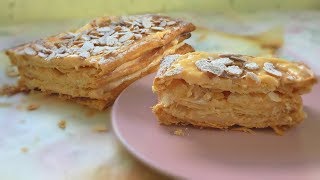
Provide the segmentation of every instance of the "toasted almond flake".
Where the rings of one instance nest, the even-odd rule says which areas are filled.
[[[151,27],[152,31],[153,30],[161,31],[165,29],[162,27]]]
[[[99,41],[101,44],[105,44],[106,45],[111,46],[117,43],[118,41],[118,39],[114,37],[110,36],[108,37],[103,37],[99,39]]]
[[[49,55],[41,52],[40,52],[39,51],[38,56],[39,56],[43,58],[49,57],[47,56]]]
[[[132,32],[128,32],[125,34],[120,38],[119,37],[119,42],[121,42],[121,43],[131,39],[134,35]]]
[[[96,29],[98,30],[96,31],[101,32],[106,32],[111,31],[111,28],[109,27],[101,27]]]
[[[148,29],[149,28],[152,26],[151,19],[150,17],[146,17],[142,19],[141,22],[143,27]]]
[[[100,38],[96,39],[92,39],[91,42],[92,43],[95,45],[96,45],[100,44],[99,39]]]
[[[145,34],[143,33],[148,34],[150,32],[149,29],[140,29],[140,33]]]
[[[225,70],[228,74],[233,75],[239,76],[240,75],[243,73],[243,70],[237,66],[233,66],[235,65],[231,66],[228,66]]]
[[[85,58],[86,58],[90,57],[90,53],[86,51],[81,51],[83,52],[79,53],[79,56]]]
[[[201,71],[205,72],[209,72],[216,75],[220,76],[224,71],[226,67],[224,64],[215,63],[217,64],[211,63],[211,61],[204,59],[201,60],[199,60],[195,62],[196,67]]]
[[[56,57],[59,58],[63,58],[68,56],[70,54],[68,53],[65,53],[61,54],[57,54]]]
[[[88,51],[94,48],[94,44],[92,42],[86,41],[85,41],[81,48],[81,51]]]
[[[167,24],[167,22],[165,21],[161,21],[159,25],[161,27],[165,27]]]
[[[130,32],[130,29],[127,27],[123,26],[122,28],[121,26],[121,31],[124,32]]]
[[[273,92],[270,92],[267,94],[270,99],[275,102],[281,102],[281,98],[280,97],[277,93]]]
[[[59,38],[63,39],[70,39],[74,37],[75,37],[73,33],[66,33],[68,34],[65,34]]]
[[[85,40],[83,41],[87,41],[91,40],[91,37],[87,35],[82,35],[80,39]]]
[[[232,55],[229,57],[228,58],[233,60],[242,62],[246,62],[247,60],[244,56]]]
[[[49,60],[54,59],[56,55],[57,54],[53,52],[45,59]]]
[[[142,26],[141,23],[135,20],[131,22],[132,25],[139,28],[139,26]]]
[[[92,41],[92,40],[100,38],[100,36],[90,35],[89,36],[91,39],[91,43]]]
[[[178,23],[174,21],[170,21],[166,23],[169,27],[170,26],[175,24]]]
[[[273,64],[268,62],[266,62],[265,64],[264,62],[264,66],[263,69],[268,73],[275,76],[280,77],[282,76],[282,73],[280,71],[276,70]]]
[[[25,54],[30,55],[36,55],[37,53],[35,50],[30,47],[26,47],[24,50]]]
[[[142,35],[140,34],[134,34],[135,39],[141,39],[142,37]]]
[[[33,47],[34,50],[40,52],[40,51],[43,52],[48,52],[48,49],[43,46],[39,44],[34,44]]]
[[[247,77],[253,80],[258,84],[262,83],[261,82],[260,78],[254,73],[252,72],[246,72],[246,77]]]
[[[253,62],[250,62],[245,64],[245,68],[246,68],[250,70],[255,70],[259,69],[259,65],[257,63]]]
[[[99,46],[95,47],[92,51],[92,54],[95,55],[96,55],[102,52],[105,48],[101,46]]]
[[[230,65],[234,62],[228,58],[217,58],[219,59],[214,59],[210,62],[213,63],[220,63],[226,65]]]
[[[134,40],[128,40],[124,42],[123,45],[128,45],[134,42]]]
[[[74,40],[73,45],[77,45],[78,46],[83,45],[83,41],[77,41],[79,40],[75,41]]]
[[[67,48],[65,47],[60,47],[60,48],[53,51],[57,54],[62,54],[66,52],[67,50]]]

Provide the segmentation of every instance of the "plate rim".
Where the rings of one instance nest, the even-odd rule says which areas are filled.
[[[111,114],[111,122],[113,130],[117,138],[121,143],[128,151],[131,154],[137,159],[141,162],[155,170],[164,174],[165,175],[172,177],[181,178],[187,178],[176,174],[174,174],[166,169],[153,163],[153,162],[144,156],[143,153],[138,152],[134,147],[130,146],[128,142],[122,135],[116,122],[115,122],[117,118],[115,118],[116,116],[116,112],[119,107],[119,103],[120,99],[123,95],[124,94],[133,86],[139,81],[143,81],[141,80],[146,79],[156,75],[156,73],[152,73],[134,82],[125,89],[117,98],[114,103],[112,107]]]

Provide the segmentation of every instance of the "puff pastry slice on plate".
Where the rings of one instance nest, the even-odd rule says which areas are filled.
[[[196,28],[193,24],[180,20],[158,15],[136,15],[134,16],[104,17],[98,18],[86,25],[75,31],[63,33],[19,46],[6,51],[12,63],[18,67],[20,75],[20,85],[32,89],[38,90],[48,94],[56,94],[65,99],[70,99],[82,104],[98,109],[103,109],[112,104],[121,91],[134,81],[146,75],[156,71],[161,59],[166,55],[178,53],[183,54],[194,50],[192,47],[182,42],[191,36],[190,32]]]
[[[271,127],[275,129],[283,127],[290,127],[302,122],[305,116],[303,109],[301,95],[310,91],[316,82],[316,78],[311,70],[303,64],[291,62],[281,59],[228,54],[213,54],[202,52],[194,52],[183,55],[171,55],[164,58],[153,84],[153,90],[158,96],[158,104],[153,107],[153,111],[156,115],[161,123],[166,125],[175,124],[189,124],[202,127],[210,127],[224,129],[236,126],[248,128],[262,128]]]

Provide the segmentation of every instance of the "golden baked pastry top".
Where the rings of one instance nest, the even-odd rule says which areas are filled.
[[[168,78],[176,79],[180,78],[190,84],[197,84],[203,87],[206,87],[234,92],[243,93],[258,92],[265,93],[277,90],[278,92],[295,93],[301,94],[307,92],[311,89],[312,85],[316,83],[316,79],[314,74],[308,67],[301,63],[292,62],[277,58],[263,57],[256,57],[232,54],[217,54],[202,52],[195,52],[182,55],[172,55],[165,58],[160,66],[157,76],[155,80],[155,84],[168,81]]]
[[[102,17],[95,19],[86,25],[75,31],[62,33],[57,35],[45,38],[10,49],[6,52],[10,56],[15,56],[13,62],[17,59],[29,60],[28,65],[30,63],[45,67],[54,67],[59,66],[66,68],[85,66],[93,66],[101,68],[111,68],[118,65],[117,61],[139,58],[140,53],[148,51],[158,47],[161,47],[176,39],[181,41],[190,36],[189,32],[195,29],[193,24],[180,20],[158,15],[135,15],[133,16],[118,16]]]

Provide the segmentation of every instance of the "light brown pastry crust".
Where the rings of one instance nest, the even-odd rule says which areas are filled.
[[[209,127],[225,129],[235,126],[239,126],[249,128],[263,128],[270,127],[274,128],[286,126],[293,126],[303,121],[305,115],[303,111],[302,99],[300,95],[309,92],[316,82],[316,78],[311,70],[302,64],[290,62],[281,59],[224,54],[213,54],[202,52],[195,52],[182,55],[175,55],[166,57],[161,64],[153,85],[153,90],[158,94],[158,104],[153,107],[153,112],[157,115],[159,122],[166,125],[175,124],[189,124],[202,127]]]
[[[164,16],[152,15],[138,15],[134,16],[108,17],[98,18],[74,32],[63,33],[13,48],[6,51],[11,60],[12,64],[17,65],[20,73],[20,80],[19,84],[30,89],[37,89],[47,93],[59,94],[63,97],[70,99],[74,99],[77,103],[85,104],[93,108],[102,109],[112,104],[121,91],[134,81],[142,77],[155,71],[159,64],[161,59],[166,55],[177,53],[185,53],[193,51],[192,47],[182,42],[191,36],[190,32],[196,28],[192,24],[184,21]]]

